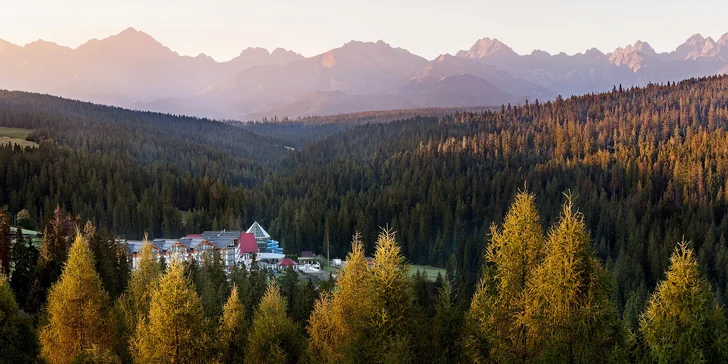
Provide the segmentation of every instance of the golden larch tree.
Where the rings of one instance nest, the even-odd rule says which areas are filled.
[[[304,338],[298,327],[287,314],[286,300],[281,296],[280,289],[274,280],[269,285],[255,313],[248,338],[248,343],[245,354],[246,363],[297,363],[303,354],[305,346]]]
[[[183,363],[200,362],[209,355],[210,343],[209,336],[205,330],[207,325],[200,300],[195,291],[190,280],[185,276],[183,264],[175,261],[161,278],[158,285],[152,293],[148,314],[146,318],[141,318],[132,341],[132,354],[136,362],[143,363]]]
[[[221,361],[225,363],[239,362],[244,359],[244,350],[247,343],[247,323],[245,315],[245,308],[240,300],[237,286],[233,285],[230,296],[223,307],[223,312],[218,330],[218,345],[220,352]]]
[[[639,328],[648,349],[648,354],[656,363],[728,363],[728,333],[722,307],[716,305],[709,282],[700,274],[697,261],[685,242],[681,242],[672,255],[665,280],[659,283],[640,322]]]
[[[51,288],[48,296],[47,307],[48,323],[41,329],[40,338],[43,359],[50,363],[70,363],[81,353],[94,347],[100,350],[111,350],[113,329],[111,323],[109,298],[106,292],[102,289],[101,280],[94,267],[93,256],[87,243],[78,231],[69,252],[69,256],[59,279]]]
[[[373,308],[370,274],[360,235],[356,233],[352,242],[352,249],[346,257],[346,264],[342,270],[337,282],[337,286],[331,295],[326,295],[320,298],[315,305],[309,321],[308,331],[310,339],[309,352],[312,357],[321,362],[337,363],[344,361],[349,362],[366,357],[368,353],[367,343],[368,337],[367,330]]]
[[[475,362],[482,362],[489,358],[501,362],[527,362],[530,357],[526,326],[518,320],[525,312],[525,294],[526,282],[530,279],[543,258],[545,241],[534,195],[527,192],[519,192],[505,217],[502,227],[491,226],[491,242],[487,249],[483,276],[474,294],[468,314],[465,347],[470,359]]]
[[[616,311],[611,304],[608,296],[609,284],[605,270],[595,255],[582,214],[574,211],[571,197],[567,196],[559,222],[550,231],[543,263],[536,270],[527,283],[525,298],[525,313],[518,324],[526,327],[531,342],[537,350],[538,361],[575,363],[576,362],[603,362],[609,359],[620,339],[619,323]]]

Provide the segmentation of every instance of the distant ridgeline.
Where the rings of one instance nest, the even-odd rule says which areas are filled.
[[[0,148],[0,204],[7,204],[12,215],[25,208],[37,219],[50,215],[56,205],[127,237],[139,238],[147,231],[153,237],[177,236],[202,230],[239,229],[254,220],[262,222],[287,251],[322,250],[323,240],[331,240],[331,257],[344,257],[354,232],[362,232],[366,254],[373,252],[378,227],[387,226],[396,231],[406,257],[413,263],[443,266],[452,261],[462,285],[472,290],[480,270],[491,224],[501,222],[517,190],[525,188],[534,193],[545,227],[554,224],[566,189],[573,191],[575,207],[582,212],[596,250],[615,280],[617,307],[641,312],[643,304],[668,267],[670,254],[682,237],[691,242],[699,262],[721,301],[725,302],[728,279],[728,77],[722,76],[644,87],[508,107],[490,111],[460,113],[327,130],[323,139],[289,131],[300,124],[288,122],[266,130],[268,123],[244,127],[267,136],[212,121],[104,107],[33,94],[3,92],[0,96],[0,125],[33,129],[33,141],[55,140],[30,150]],[[302,150],[288,152],[286,145]]]

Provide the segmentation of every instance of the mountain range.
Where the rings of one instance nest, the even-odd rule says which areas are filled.
[[[482,38],[469,49],[429,60],[383,42],[366,42],[352,41],[322,54],[307,58],[290,50],[278,49],[247,48],[230,61],[218,62],[203,54],[193,57],[179,55],[144,32],[130,28],[102,40],[93,39],[74,49],[41,40],[20,46],[0,39],[0,88],[38,92],[130,108],[225,119],[254,120],[272,116],[293,117],[375,110],[435,107],[493,106],[539,99],[543,101],[562,96],[609,90],[615,85],[632,86],[679,80],[692,77],[728,73],[728,32],[717,40],[696,33],[671,52],[658,53],[647,43],[640,41],[605,54],[594,48],[572,55],[561,53],[554,55],[538,50],[522,56],[497,39]]]

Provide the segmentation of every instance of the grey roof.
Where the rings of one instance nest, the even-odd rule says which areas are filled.
[[[238,238],[240,235],[241,231],[228,231],[222,230],[224,231],[206,231],[201,234],[200,233],[201,237],[208,240],[212,238],[222,237],[233,238]]]

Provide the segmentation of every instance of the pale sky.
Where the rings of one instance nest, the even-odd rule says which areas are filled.
[[[447,0],[214,0],[202,1],[180,0],[0,0],[0,38],[21,45],[41,38],[74,48],[91,38],[103,38],[117,33],[130,26],[147,33],[180,54],[189,55],[204,53],[220,61],[228,60],[250,46],[291,49],[306,56],[313,56],[353,40],[371,41],[382,40],[430,59],[442,53],[452,53],[468,48],[477,40],[484,37],[497,38],[522,55],[539,48],[553,54],[563,52],[571,54],[595,47],[606,53],[639,39],[648,42],[659,52],[672,50],[695,32],[716,39],[728,31],[728,1],[707,1],[635,0],[631,1],[563,0],[557,1]]]

